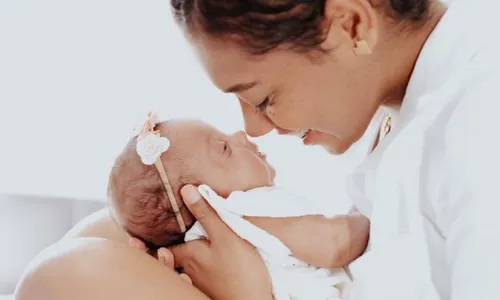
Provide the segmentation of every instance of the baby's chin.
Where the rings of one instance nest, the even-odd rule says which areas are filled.
[[[270,167],[269,177],[270,181],[269,179],[269,184],[270,186],[274,186],[275,185],[276,171],[273,167]]]

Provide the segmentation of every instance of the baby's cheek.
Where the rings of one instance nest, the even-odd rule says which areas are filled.
[[[271,185],[273,184],[276,177],[276,169],[275,171],[274,167],[269,166],[268,169],[268,184]]]
[[[252,172],[251,179],[249,179],[253,184],[252,188],[260,187],[264,186],[269,185],[271,178],[273,175],[271,172],[270,167],[263,161],[259,159],[259,160],[255,162]]]
[[[246,161],[240,163],[233,166],[230,173],[227,177],[227,182],[232,186],[232,190],[235,191],[246,190],[251,189],[256,187],[256,182],[260,176],[259,177],[259,172],[254,163]]]
[[[215,192],[223,197],[227,197],[234,189],[234,175],[230,173],[230,169],[227,170],[219,168],[211,168],[203,178],[200,183],[205,184],[211,187]]]

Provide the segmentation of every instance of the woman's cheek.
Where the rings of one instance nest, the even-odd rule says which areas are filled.
[[[273,107],[268,110],[268,116],[271,120],[277,127],[289,130],[305,130],[310,129],[304,125],[303,118],[299,111],[289,107],[277,106],[278,107]]]
[[[315,129],[317,122],[318,115],[324,114],[324,111],[321,107],[321,102],[327,101],[326,100],[323,95],[311,87],[295,88],[285,93],[281,93],[277,98],[275,103],[271,105],[273,117],[276,121],[276,124],[281,123],[281,127],[294,130],[304,130]]]

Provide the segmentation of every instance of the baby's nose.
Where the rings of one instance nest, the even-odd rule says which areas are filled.
[[[233,138],[237,143],[244,144],[249,143],[249,141],[245,132],[243,131],[238,131],[233,134]]]
[[[254,143],[248,140],[248,138],[247,134],[243,131],[238,131],[233,135],[236,142],[243,146],[252,148],[253,149],[255,148],[256,150],[257,146]]]

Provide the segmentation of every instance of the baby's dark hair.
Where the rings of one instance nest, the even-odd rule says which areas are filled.
[[[116,221],[126,230],[128,234],[143,241],[150,250],[182,243],[184,239],[184,233],[182,233],[160,177],[154,165],[146,165],[142,163],[140,158],[136,151],[137,137],[133,137],[128,143],[116,160],[110,174],[108,188],[108,197],[111,213]],[[162,159],[183,218],[188,228],[194,224],[194,218],[180,200],[180,190],[184,184],[194,183],[186,174],[187,168],[182,165],[182,159],[170,158],[167,163]],[[168,167],[183,171],[169,172]],[[169,153],[170,157],[176,154]]]
[[[246,50],[252,54],[258,55],[266,53],[280,46],[288,46],[296,51],[307,52],[318,47],[324,40],[325,36],[322,24],[326,0],[171,0],[172,9],[177,22],[182,26],[191,30],[200,28],[204,32],[217,37],[230,36],[240,43]],[[431,0],[370,0],[375,7],[383,10],[388,17],[400,21],[408,21],[413,22],[425,19]]]

